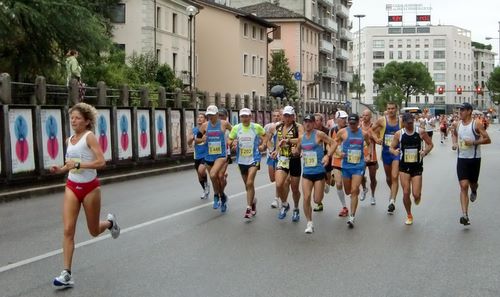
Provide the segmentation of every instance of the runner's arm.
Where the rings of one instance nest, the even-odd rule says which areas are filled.
[[[383,127],[382,122],[385,119],[382,117],[377,120],[371,128],[371,132],[374,142],[380,145],[382,144],[382,140],[379,137],[380,130]]]
[[[102,150],[98,142],[96,137],[93,133],[89,133],[86,138],[88,146],[91,149],[94,154],[96,158],[94,161],[84,163],[80,163],[80,168],[93,169],[100,169],[105,167],[106,163]]]
[[[389,152],[396,156],[399,155],[401,149],[396,147],[399,145],[399,140],[401,131],[396,131],[394,135],[390,146],[389,148]]]
[[[451,127],[452,145],[452,149],[455,150],[457,149],[458,138],[457,131],[457,123],[458,122],[454,121]]]
[[[426,144],[425,149],[424,148],[421,152],[422,157],[423,157],[429,154],[429,153],[433,148],[433,144],[432,140],[429,136],[424,130],[420,130],[420,136],[422,139]]]
[[[491,142],[491,140],[484,126],[481,122],[482,121],[476,121],[476,132],[480,135],[479,139],[474,141],[473,144],[475,145],[490,144]]]

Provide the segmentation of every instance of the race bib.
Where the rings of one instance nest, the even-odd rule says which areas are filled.
[[[465,139],[459,139],[459,146],[460,150],[467,150],[472,149],[472,146],[470,146],[465,143]]]
[[[348,163],[357,164],[361,161],[361,150],[353,150],[349,149],[347,155],[347,161]]]
[[[411,149],[405,149],[404,152],[404,162],[407,163],[416,163],[418,160],[418,150],[415,148]]]
[[[386,134],[385,136],[384,134],[384,144],[389,147],[390,147],[391,144],[393,139],[394,135],[390,134]]]
[[[280,156],[278,160],[277,167],[283,168],[285,169],[289,169],[289,158],[287,157]]]
[[[222,147],[220,142],[209,142],[208,145],[208,151],[209,155],[217,155],[222,153]]]
[[[304,164],[305,167],[316,167],[318,162],[317,161],[317,153],[314,151],[307,151],[303,152]]]
[[[248,147],[243,147],[239,149],[239,155],[242,157],[249,157],[253,155],[253,149]]]

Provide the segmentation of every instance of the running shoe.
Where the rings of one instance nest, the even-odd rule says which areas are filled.
[[[283,203],[282,205],[279,212],[278,217],[279,219],[283,219],[285,218],[287,213],[290,208],[289,204],[286,205],[286,207]]]
[[[271,208],[278,208],[280,204],[279,201],[279,199],[278,198],[274,198],[274,200],[271,204]]]
[[[313,210],[315,212],[319,212],[323,211],[323,203],[318,203]]]
[[[368,194],[368,190],[369,189],[365,188],[362,190],[362,194],[360,198],[360,201],[364,201],[366,198],[367,192]]]
[[[252,220],[253,215],[252,214],[252,209],[247,207],[244,215],[244,218],[247,222],[248,221]]]
[[[465,226],[470,225],[470,222],[468,216],[462,216],[460,219],[460,223],[464,225]]]
[[[325,185],[324,192],[326,194],[328,194],[330,190],[330,186],[327,182]]]
[[[371,205],[376,205],[376,201],[375,197],[371,197]]]
[[[67,270],[63,270],[60,275],[60,276],[54,278],[53,282],[53,286],[57,288],[57,289],[61,289],[70,288],[74,286],[74,282],[72,276]]]
[[[470,196],[470,200],[471,202],[475,202],[475,201],[477,198],[477,191],[471,191]]]
[[[417,199],[414,199],[415,205],[419,205],[421,201],[421,197]]]
[[[349,216],[349,218],[347,222],[347,225],[350,227],[348,228],[352,228],[354,227],[354,223],[355,219],[354,216]]]
[[[391,200],[389,205],[388,208],[388,212],[389,214],[393,214],[393,213],[395,209],[394,200]]]
[[[405,223],[407,225],[412,225],[413,223],[413,219],[412,215],[408,215],[406,220]]]
[[[120,228],[118,224],[117,225],[116,216],[113,214],[109,213],[108,215],[107,213],[107,220],[111,222],[112,224],[111,228],[109,229],[112,237],[114,239],[118,238],[120,234]]]
[[[204,192],[205,196],[204,199],[208,199],[210,195],[210,185],[207,181],[205,184]]]
[[[204,189],[200,195],[200,199],[205,199],[206,195],[206,193]]]
[[[214,194],[213,207],[213,209],[218,209],[220,205],[219,196],[218,194]]]
[[[253,202],[251,206],[252,216],[256,216],[257,212],[256,207],[257,202],[257,198],[254,197]]]
[[[222,213],[225,213],[227,210],[227,202],[228,198],[226,194],[224,193],[223,193],[221,198],[220,209]]]
[[[310,234],[314,232],[314,226],[312,221],[308,221],[310,222],[307,222],[307,226],[304,232],[307,234]]]
[[[343,217],[347,217],[349,213],[349,212],[347,208],[348,207],[343,207],[339,213],[338,216]]]
[[[294,222],[298,222],[300,220],[300,216],[299,209],[295,208],[293,211],[292,217],[292,221]]]

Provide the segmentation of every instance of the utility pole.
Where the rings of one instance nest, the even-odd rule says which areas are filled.
[[[367,15],[361,14],[357,14],[353,16],[357,18],[358,18],[358,81],[356,91],[357,95],[357,99],[361,102],[361,97],[360,99],[361,93],[361,45],[361,18],[365,17]]]

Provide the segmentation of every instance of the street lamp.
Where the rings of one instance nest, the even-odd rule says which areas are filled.
[[[357,18],[358,18],[358,85],[356,91],[357,95],[357,99],[361,101],[360,94],[361,96],[360,88],[361,90],[361,75],[360,77],[361,69],[361,24],[361,18],[365,17],[367,15],[361,14],[357,14],[353,16]]]
[[[485,37],[486,40],[498,39],[499,41],[499,47],[498,49],[499,53],[498,51],[499,59],[499,67],[500,65],[500,21],[498,22],[499,24],[499,28],[498,33],[499,31],[499,36],[498,38],[490,37]]]
[[[193,32],[195,28],[193,28],[193,18],[198,14],[199,10],[194,6],[191,5],[186,7],[186,11],[189,17],[189,21],[188,25],[189,29],[189,52],[190,50],[189,59],[189,89],[190,93],[192,92],[193,88],[193,39],[194,32]]]

